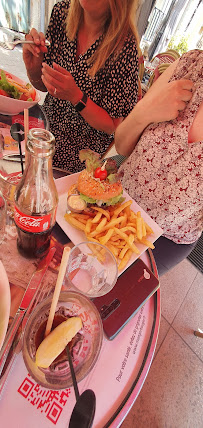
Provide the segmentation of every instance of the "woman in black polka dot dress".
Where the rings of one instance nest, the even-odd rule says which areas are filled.
[[[53,161],[55,166],[74,172],[78,171],[84,168],[79,159],[78,153],[83,147],[92,149],[103,155],[114,138],[114,132],[119,123],[130,113],[137,100],[138,54],[136,30],[133,24],[133,15],[132,10],[136,0],[71,0],[58,2],[53,8],[46,36],[51,43],[49,49],[44,46],[44,35],[33,28],[27,38],[35,41],[35,45],[24,45],[23,56],[30,81],[39,90],[48,91],[44,103],[44,107],[50,123],[50,129],[56,139],[56,151]]]

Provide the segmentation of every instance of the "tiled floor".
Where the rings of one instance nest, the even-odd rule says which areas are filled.
[[[193,331],[199,327],[203,329],[203,276],[187,259],[161,278],[161,292],[162,312],[159,336],[155,356],[145,383],[134,405],[123,423],[121,428],[203,428],[203,423],[203,371],[202,367],[203,353],[203,340],[194,336]],[[22,49],[17,48],[13,51],[6,51],[0,48],[0,67],[27,81],[26,71],[22,59]],[[43,102],[44,94],[41,94]],[[111,155],[116,154],[112,150]]]
[[[160,278],[162,311],[159,336],[155,356],[145,383],[134,405],[121,426],[123,428],[203,428],[203,339],[195,337],[193,333],[194,329],[203,328],[203,275],[186,259],[165,275]]]

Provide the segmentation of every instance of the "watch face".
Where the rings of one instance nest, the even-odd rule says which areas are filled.
[[[75,105],[75,109],[79,112],[83,110],[86,106],[86,104],[84,102],[80,101]]]
[[[87,93],[84,93],[82,98],[75,106],[76,111],[80,112],[81,111],[86,107],[87,99],[88,98],[86,94]]]

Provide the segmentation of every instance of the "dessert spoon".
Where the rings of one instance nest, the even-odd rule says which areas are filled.
[[[95,413],[96,405],[96,400],[95,393],[90,389],[85,390],[80,396],[78,386],[74,369],[71,354],[68,345],[66,347],[66,352],[68,357],[70,368],[74,389],[76,399],[76,403],[73,409],[70,420],[69,424],[69,428],[91,428],[93,421]]]

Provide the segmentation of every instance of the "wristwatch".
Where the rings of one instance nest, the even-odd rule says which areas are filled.
[[[86,93],[84,93],[80,101],[75,105],[74,104],[74,109],[75,107],[76,111],[80,112],[86,107],[87,99],[88,97]]]

